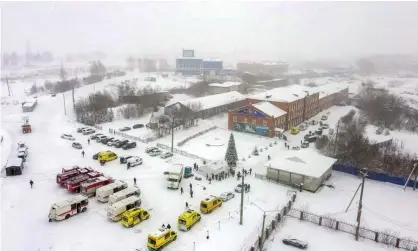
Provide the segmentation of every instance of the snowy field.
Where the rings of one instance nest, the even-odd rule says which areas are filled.
[[[352,235],[322,227],[316,225],[306,221],[301,221],[291,217],[286,217],[284,225],[277,230],[265,243],[265,251],[275,251],[279,250],[284,251],[293,251],[298,250],[291,246],[284,245],[281,240],[288,238],[294,238],[308,242],[308,250],[317,251],[336,251],[334,250],[343,251],[382,251],[397,250],[399,249],[392,248],[380,243],[375,243],[369,240],[360,239],[359,241],[355,241],[354,236]]]

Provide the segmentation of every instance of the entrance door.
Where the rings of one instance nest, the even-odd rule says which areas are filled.
[[[80,213],[81,211],[81,203],[77,203],[77,213]]]

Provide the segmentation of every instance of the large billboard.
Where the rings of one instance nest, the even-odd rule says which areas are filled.
[[[184,50],[183,48],[183,57],[194,57],[194,50]]]

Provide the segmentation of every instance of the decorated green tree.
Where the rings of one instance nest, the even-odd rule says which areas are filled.
[[[225,156],[225,160],[228,164],[229,168],[230,167],[236,166],[236,164],[238,160],[238,156],[235,144],[235,142],[233,134],[231,132],[230,138],[228,144],[227,150]]]

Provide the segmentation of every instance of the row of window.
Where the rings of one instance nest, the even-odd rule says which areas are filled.
[[[233,116],[233,122],[238,122],[238,120],[237,116]],[[250,122],[254,125],[257,125],[257,123],[256,119],[254,119]],[[267,120],[263,120],[263,126],[268,126],[268,124]],[[248,123],[248,119],[245,117],[242,122],[246,124]]]
[[[177,68],[184,68],[189,69],[191,68],[196,69],[200,69],[202,67],[201,64],[196,64],[198,63],[193,64],[187,63],[188,64],[184,63],[179,63],[177,66]]]

